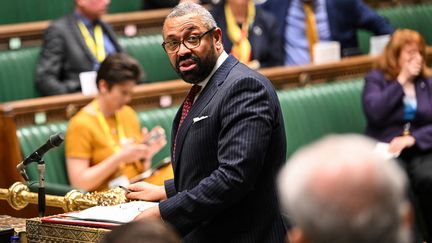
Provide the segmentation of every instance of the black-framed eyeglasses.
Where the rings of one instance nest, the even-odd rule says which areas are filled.
[[[165,42],[162,43],[162,46],[167,53],[174,53],[178,51],[181,44],[182,44],[187,48],[191,50],[200,46],[201,40],[206,34],[210,33],[216,29],[216,27],[214,27],[199,35],[191,35],[187,37],[180,41],[176,40]]]

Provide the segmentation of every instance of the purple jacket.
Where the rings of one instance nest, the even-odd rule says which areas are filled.
[[[403,111],[404,107],[403,102],[404,92],[402,87],[397,80],[386,80],[382,71],[378,70],[373,70],[365,76],[365,84],[362,97],[363,109],[367,119],[366,134],[380,141],[386,142],[390,142],[393,138],[402,134],[404,126],[406,122],[403,117]],[[410,131],[412,135],[416,140],[416,146],[422,150],[428,150],[432,148],[432,79],[418,78],[415,81],[415,87],[417,102],[417,110],[415,114],[415,118],[411,121]]]

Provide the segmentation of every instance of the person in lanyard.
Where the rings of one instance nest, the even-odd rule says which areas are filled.
[[[126,104],[131,100],[133,89],[142,74],[137,60],[123,53],[117,53],[109,56],[103,61],[97,75],[97,85],[99,92],[95,99],[81,110],[70,120],[66,135],[65,144],[66,160],[69,179],[72,186],[90,191],[101,190],[122,185],[129,185],[129,179],[144,171],[150,167],[152,156],[166,145],[165,131],[158,125],[149,132],[145,127],[141,130],[137,116],[134,110]],[[158,134],[158,138],[154,139],[151,143],[146,143],[154,134]]]
[[[110,26],[100,19],[106,13],[110,0],[75,0],[75,7],[74,11],[53,22],[45,32],[41,53],[37,64],[36,75],[36,85],[40,94],[44,96],[64,94],[78,92],[81,90],[80,77],[80,73],[92,71],[97,71],[100,64],[107,55],[122,51],[114,33]]]

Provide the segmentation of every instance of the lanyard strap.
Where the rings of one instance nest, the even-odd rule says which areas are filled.
[[[105,58],[106,55],[105,50],[104,44],[103,33],[101,26],[102,25],[97,24],[94,28],[94,39],[88,30],[85,26],[82,21],[79,21],[78,24],[80,30],[88,47],[93,54],[99,62],[102,62]]]
[[[92,103],[92,105],[96,113],[96,117],[98,121],[101,126],[106,138],[109,139],[112,146],[115,152],[119,151],[121,142],[126,139],[125,133],[124,130],[123,125],[118,117],[117,111],[115,114],[115,119],[117,127],[117,131],[119,139],[119,142],[116,142],[110,131],[109,125],[100,109],[100,107],[96,99]]]
[[[246,22],[242,24],[241,29],[236,21],[234,16],[228,3],[225,3],[224,9],[226,18],[227,28],[227,32],[228,36],[232,43],[231,54],[244,63],[247,64],[251,61],[252,55],[252,48],[250,42],[248,38],[249,27],[253,24],[255,16],[255,5],[251,0],[248,5],[247,19]]]

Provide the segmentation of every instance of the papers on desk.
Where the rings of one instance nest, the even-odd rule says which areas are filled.
[[[86,72],[81,72],[79,75],[80,82],[82,93],[85,95],[94,95],[98,93],[98,91],[96,83],[97,74],[96,71],[90,71]]]
[[[372,55],[377,55],[381,54],[384,50],[386,46],[390,39],[390,35],[381,35],[377,36],[374,36],[370,37],[370,49],[369,54]]]
[[[398,157],[399,155],[399,153],[390,153],[389,150],[389,145],[388,143],[378,142],[375,147],[375,152],[383,156],[387,159],[393,159]]]
[[[341,47],[339,42],[335,41],[322,41],[317,43],[316,43],[313,48],[313,63],[316,64],[326,63],[339,61],[341,58]]]
[[[77,212],[67,213],[63,215],[73,219],[93,221],[124,224],[131,221],[138,215],[143,211],[151,207],[159,205],[157,202],[135,201],[131,202],[125,203],[112,206],[97,206],[93,207]]]

